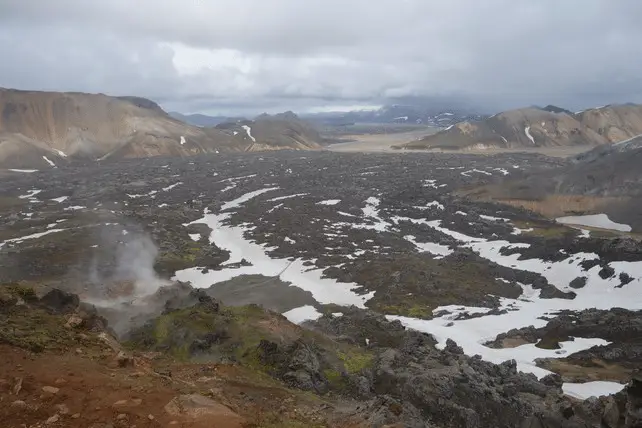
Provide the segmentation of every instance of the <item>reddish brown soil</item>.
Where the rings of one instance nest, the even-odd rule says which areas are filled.
[[[106,348],[101,355],[93,350],[35,354],[19,348],[0,344],[0,426],[7,428],[63,427],[68,428],[136,428],[159,427],[222,428],[299,426],[302,421],[314,423],[309,427],[325,426],[322,409],[328,409],[321,400],[286,389],[268,377],[233,366],[182,364],[155,359],[153,355],[138,356],[126,367],[119,367],[113,350]],[[209,414],[195,419],[180,415],[171,415],[164,409],[172,399],[183,394],[201,394],[222,405],[220,414]],[[280,425],[280,420],[297,420],[296,425]],[[57,388],[54,394],[47,387]]]

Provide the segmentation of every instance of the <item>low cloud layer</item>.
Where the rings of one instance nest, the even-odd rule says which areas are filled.
[[[369,106],[409,97],[462,98],[489,111],[527,105],[555,103],[572,109],[615,102],[642,102],[642,43],[642,3],[636,0],[460,0],[438,1],[414,0],[136,0],[55,0],[0,0],[0,86],[25,89],[66,90],[141,95],[157,100],[167,109],[229,114],[290,109],[301,111],[339,106]]]

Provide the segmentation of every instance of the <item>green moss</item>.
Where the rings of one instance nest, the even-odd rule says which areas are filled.
[[[248,425],[249,427],[256,428],[325,428],[329,426],[325,423],[312,421],[304,419],[295,419],[284,417],[284,415],[274,412],[270,412],[260,416],[256,422]]]
[[[352,374],[360,372],[365,369],[371,367],[373,362],[373,357],[371,354],[354,349],[346,352],[338,351],[337,355],[342,362],[344,366],[347,373]]]
[[[54,351],[65,351],[79,345],[79,338],[75,330],[63,327],[66,321],[64,316],[50,314],[43,310],[30,307],[24,306],[14,306],[0,314],[0,343],[18,347],[34,352],[41,352],[45,350]]]
[[[372,304],[371,308],[385,314],[403,316],[424,319],[432,319],[432,311],[436,306],[417,304],[410,304],[403,302],[396,304]]]
[[[5,286],[8,293],[14,297],[18,297],[22,299],[27,302],[36,300],[37,298],[36,292],[33,288],[15,284]]]
[[[174,357],[181,360],[188,360],[192,357],[190,350],[192,344],[212,335],[221,336],[217,341],[210,346],[210,350],[200,349],[199,360],[209,355],[213,358],[221,358],[241,362],[254,369],[268,371],[272,369],[261,363],[258,353],[257,348],[262,339],[270,339],[269,333],[257,324],[262,320],[272,316],[259,306],[250,305],[241,307],[226,307],[217,312],[197,306],[167,313],[160,316],[133,334],[128,345],[132,349],[140,348],[167,352]]]
[[[421,305],[414,305],[408,309],[407,312],[407,316],[415,318],[427,319],[431,318],[432,314],[432,313],[431,309],[425,306]]]
[[[567,234],[575,233],[574,229],[564,226],[556,225],[552,225],[544,223],[539,223],[523,221],[517,221],[513,221],[514,226],[523,230],[523,234],[530,236],[538,237],[546,239],[559,238]]]
[[[338,370],[332,369],[327,369],[323,371],[323,374],[327,380],[330,385],[331,389],[338,390],[342,389],[345,385],[344,383],[344,379],[342,375]]]

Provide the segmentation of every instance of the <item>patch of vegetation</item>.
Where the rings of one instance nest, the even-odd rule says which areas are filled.
[[[349,374],[353,374],[361,372],[363,370],[371,367],[373,363],[373,356],[372,354],[355,349],[346,352],[338,351],[337,355],[341,361],[342,361],[346,371]]]
[[[341,372],[335,369],[326,369],[322,371],[324,376],[327,380],[332,389],[337,390],[342,390],[345,386],[345,380]]]
[[[403,302],[394,305],[376,304],[369,306],[373,309],[384,314],[403,316],[422,319],[432,319],[432,311],[439,305],[431,305],[413,304],[405,302]]]
[[[66,321],[65,316],[51,314],[43,309],[32,306],[28,303],[38,301],[35,292],[30,288],[16,285],[1,287],[2,295],[0,299],[4,304],[0,306],[0,343],[25,349],[36,353],[46,351],[67,351],[74,347],[96,343],[97,339],[90,334],[82,336],[74,329],[65,327]],[[8,299],[7,296],[13,296],[15,299]]]
[[[578,233],[573,229],[565,226],[557,225],[549,225],[549,224],[515,220],[511,223],[516,227],[523,230],[522,234],[529,236],[538,237],[546,239],[560,238],[566,235],[572,235]]]
[[[13,284],[4,285],[3,288],[4,292],[10,296],[22,299],[26,302],[35,301],[37,297],[35,290],[31,287],[13,283]]]
[[[246,427],[253,428],[326,428],[329,426],[326,422],[314,421],[308,419],[300,418],[294,419],[275,412],[271,412],[260,415],[254,423],[249,423]]]
[[[258,355],[257,348],[261,340],[270,340],[274,339],[269,331],[259,325],[261,321],[265,321],[276,316],[255,305],[219,308],[215,306],[201,304],[192,307],[165,313],[131,334],[128,343],[129,348],[152,350],[164,352],[181,361],[196,359],[200,361],[207,360],[221,362],[241,362],[248,367],[264,370],[269,369],[262,364]]]

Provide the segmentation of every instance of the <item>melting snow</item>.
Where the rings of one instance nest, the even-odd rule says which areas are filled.
[[[283,314],[289,321],[295,324],[300,324],[306,321],[312,320],[316,320],[322,316],[323,314],[319,312],[313,306],[307,305],[305,306],[299,307],[291,310],[284,313]]]
[[[38,189],[33,189],[29,191],[28,192],[28,193],[24,195],[20,195],[19,198],[20,199],[25,199],[32,198],[36,195],[42,192],[42,190]]]
[[[608,343],[600,339],[589,339],[577,338],[572,342],[563,343],[561,351],[541,350],[531,344],[509,349],[493,349],[483,346],[484,342],[492,339],[511,328],[518,328],[532,325],[542,328],[546,323],[541,317],[563,310],[581,310],[589,308],[606,309],[617,307],[634,310],[642,308],[642,297],[639,292],[642,282],[642,262],[612,262],[608,264],[617,272],[613,277],[604,279],[599,276],[600,265],[585,271],[580,264],[584,261],[598,258],[597,254],[583,253],[569,254],[566,259],[556,262],[550,262],[537,259],[518,260],[521,254],[502,255],[500,251],[502,247],[525,248],[528,244],[515,244],[504,241],[494,241],[473,237],[441,227],[441,220],[429,221],[418,219],[406,219],[417,223],[429,226],[458,240],[484,258],[503,266],[512,267],[541,274],[553,285],[562,290],[570,290],[568,283],[580,275],[589,278],[584,288],[577,290],[575,299],[539,299],[539,291],[523,284],[524,294],[518,299],[501,299],[502,307],[512,309],[504,314],[465,320],[452,320],[443,317],[425,320],[393,316],[388,318],[397,319],[409,327],[433,334],[443,348],[447,338],[455,340],[468,355],[480,354],[484,359],[497,363],[510,359],[517,359],[519,370],[533,373],[541,377],[550,372],[536,366],[534,359],[539,358],[553,358]],[[619,289],[620,281],[617,273],[626,272],[636,280]]]
[[[534,145],[535,143],[535,141],[533,137],[530,133],[530,126],[527,126],[524,131],[525,131],[525,134]]]
[[[199,241],[201,237],[201,234],[199,233],[195,233],[197,234],[189,234],[189,237],[194,241]]]
[[[353,305],[363,308],[366,301],[373,297],[374,292],[363,295],[356,294],[353,290],[359,288],[359,284],[349,283],[341,283],[336,280],[323,277],[323,270],[304,265],[304,260],[273,259],[267,253],[268,248],[248,240],[243,236],[247,228],[236,226],[230,226],[222,224],[231,216],[231,213],[212,214],[206,209],[204,217],[191,223],[206,223],[212,231],[208,240],[219,248],[229,251],[230,255],[228,260],[221,270],[210,270],[206,275],[198,268],[190,268],[176,272],[175,279],[183,281],[190,281],[196,287],[203,288],[242,275],[258,274],[270,277],[278,277],[282,280],[311,293],[318,302],[324,304],[335,303],[341,305]],[[273,187],[250,192],[223,205],[221,211],[237,208],[244,203],[266,192],[278,189],[278,187]],[[252,266],[231,267],[225,267],[239,262],[243,259],[247,260]]]
[[[36,172],[39,170],[33,169],[9,169],[9,171],[16,172],[27,173],[31,173]]]
[[[470,170],[459,173],[463,176],[470,177],[469,173],[475,172],[483,174],[488,176],[492,176],[492,173],[490,173],[486,171],[475,169]]]
[[[624,232],[631,232],[632,230],[631,226],[614,222],[610,220],[606,214],[598,214],[594,215],[574,216],[560,217],[555,220],[559,223],[573,225],[593,227],[604,229],[614,230]]]
[[[251,128],[250,127],[246,125],[242,125],[242,127],[246,132],[250,139],[254,142],[256,142],[256,139],[252,136],[251,132]]]
[[[68,199],[70,197],[66,196],[62,196],[63,197],[54,198],[50,200],[60,203],[61,203]]]
[[[64,158],[68,157],[66,156],[68,155],[63,152],[63,151],[56,149],[52,149],[57,152],[58,155]]]
[[[180,144],[183,145],[186,143],[186,140],[184,136],[181,136],[180,139]]]
[[[49,229],[49,230],[17,238],[9,239],[1,243],[0,244],[0,248],[2,248],[5,244],[10,243],[17,243],[21,242],[25,240],[36,239],[49,234],[60,232],[65,230],[67,229]]]
[[[163,188],[162,190],[165,191],[169,191],[181,184],[183,184],[182,182],[178,182],[176,183],[171,185]]]
[[[445,210],[445,209],[444,205],[437,201],[433,201],[424,206],[414,206],[414,208],[422,210],[428,210],[426,209],[436,208],[440,210]]]
[[[148,196],[150,196],[155,197],[153,196],[159,192],[155,190],[154,190],[152,191],[151,191],[146,194],[127,194],[128,197],[134,199],[143,197]]]
[[[324,205],[331,206],[339,204],[342,201],[338,199],[333,199],[335,200],[327,200],[321,201],[316,204],[320,205]]]
[[[509,175],[509,171],[505,169],[501,168],[493,168],[493,170],[498,171],[504,175]]]
[[[304,196],[308,195],[308,193],[299,193],[301,194],[296,194],[278,197],[276,197],[268,200],[271,202],[274,202],[288,199],[297,197]]]
[[[45,161],[51,166],[55,168],[56,166],[52,161],[45,156],[44,155],[42,156]]]
[[[422,242],[417,242],[415,237],[411,235],[408,235],[403,238],[414,244],[420,251],[424,252],[428,252],[436,256],[435,258],[442,258],[453,253],[453,252],[449,247],[439,244],[430,242],[420,243]]]
[[[479,215],[480,218],[491,221],[497,221],[506,222],[510,221],[510,219],[497,217],[485,215]]]
[[[567,395],[579,399],[584,400],[589,398],[615,394],[623,390],[626,385],[614,382],[600,381],[592,381],[594,382],[578,383],[564,383],[562,387],[563,392]]]
[[[534,231],[534,229],[532,228],[521,229],[517,227],[514,227],[512,232],[510,233],[513,235],[521,235],[522,233],[526,233]]]

